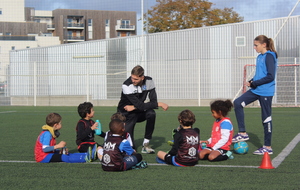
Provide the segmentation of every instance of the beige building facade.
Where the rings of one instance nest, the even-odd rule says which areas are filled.
[[[0,22],[4,21],[9,22],[25,22],[24,13],[24,0],[1,0],[0,3]]]
[[[12,50],[19,50],[29,48],[34,48],[39,47],[56,45],[60,44],[59,37],[48,36],[43,34],[48,34],[47,24],[43,23],[30,22],[26,21],[25,16],[26,9],[24,7],[24,0],[1,0],[0,3],[0,83],[7,81],[7,75],[10,58],[9,57],[9,52]]]

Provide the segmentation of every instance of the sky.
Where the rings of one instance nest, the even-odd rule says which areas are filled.
[[[143,11],[144,13],[153,6],[156,5],[156,0],[25,0],[25,7],[33,7],[37,10],[71,9],[103,10],[130,11],[137,11],[137,19],[141,19],[140,18],[142,8],[141,3],[143,1],[144,8]],[[213,8],[220,8],[222,9],[226,7],[231,8],[244,18],[244,22],[261,20],[284,17],[288,16],[296,4],[297,4],[298,0],[207,0],[210,2],[214,3]],[[138,21],[137,26],[137,35],[142,34],[142,28],[141,21]],[[292,15],[300,15],[300,2],[294,11]]]

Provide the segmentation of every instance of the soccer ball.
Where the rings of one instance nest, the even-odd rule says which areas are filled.
[[[249,148],[247,143],[245,142],[238,142],[234,144],[234,151],[238,154],[245,154],[247,153]]]

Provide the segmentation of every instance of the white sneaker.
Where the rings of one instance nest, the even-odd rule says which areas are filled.
[[[155,150],[150,147],[149,144],[150,143],[145,143],[141,151],[141,153],[144,153],[151,154],[155,153]]]

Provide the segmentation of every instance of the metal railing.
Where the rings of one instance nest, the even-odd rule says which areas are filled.
[[[5,36],[0,36],[0,40],[15,41],[35,41],[35,36],[10,36],[12,35],[7,36],[3,35]]]
[[[116,30],[135,30],[135,25],[116,25]]]
[[[85,26],[84,25],[83,23],[67,23],[67,27],[77,27],[81,28]]]
[[[84,40],[84,36],[67,36],[67,40]]]

